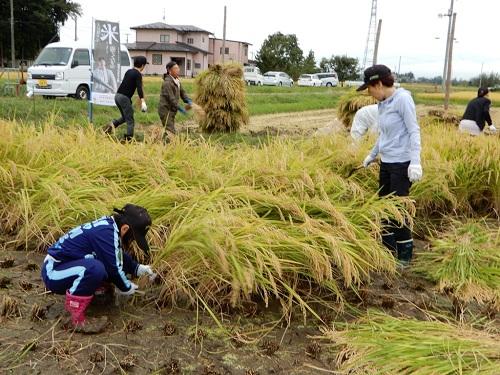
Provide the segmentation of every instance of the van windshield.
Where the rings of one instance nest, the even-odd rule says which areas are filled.
[[[34,65],[55,65],[62,66],[67,65],[72,52],[72,48],[51,47],[49,48],[44,48],[36,60]]]

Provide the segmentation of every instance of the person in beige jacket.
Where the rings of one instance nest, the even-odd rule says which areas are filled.
[[[178,111],[185,114],[187,110],[191,109],[192,101],[185,92],[180,82],[179,77],[180,69],[176,62],[172,61],[166,65],[167,72],[165,75],[161,90],[158,111],[161,121],[165,129],[163,136],[164,143],[168,143],[176,133],[175,124],[175,117]],[[181,107],[179,103],[180,98],[186,104],[185,108]]]

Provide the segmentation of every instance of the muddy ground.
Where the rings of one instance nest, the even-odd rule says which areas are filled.
[[[411,316],[426,320],[430,311],[453,318],[457,311],[452,299],[436,292],[433,285],[408,271],[392,280],[378,276],[372,285],[361,289],[359,295],[347,293],[351,307],[342,311],[333,303],[328,308],[317,308],[323,322],[310,316],[305,324],[301,311],[296,311],[288,324],[286,319],[282,319],[278,305],[267,308],[259,304],[250,304],[240,309],[218,314],[224,328],[219,328],[210,315],[194,308],[157,307],[154,288],[146,290],[146,294],[120,305],[91,306],[87,316],[106,316],[111,320],[104,334],[83,335],[63,329],[60,322],[64,315],[64,297],[46,292],[40,277],[39,267],[44,255],[22,251],[0,251],[0,302],[5,304],[6,295],[14,301],[6,316],[0,316],[0,374],[319,374],[336,372],[336,354],[327,347],[327,343],[313,337],[321,335],[320,327],[354,319],[354,312],[362,313],[370,308],[379,308],[395,316]],[[480,310],[465,311],[464,319],[475,319],[488,313]],[[491,329],[491,323],[500,331],[500,326],[493,315],[487,319]],[[0,314],[6,315],[5,306],[0,306]]]

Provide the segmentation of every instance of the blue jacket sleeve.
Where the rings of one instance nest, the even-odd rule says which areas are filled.
[[[93,243],[94,250],[99,260],[103,262],[105,268],[108,274],[108,280],[114,284],[122,291],[128,291],[131,287],[131,283],[126,276],[124,268],[124,254],[121,248],[118,233],[111,227],[101,229],[95,234],[91,240]]]
[[[137,275],[137,270],[139,265],[128,253],[124,251],[123,254],[123,268],[126,274],[129,274],[136,278]]]

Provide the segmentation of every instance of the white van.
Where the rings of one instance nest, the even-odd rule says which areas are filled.
[[[317,73],[318,78],[322,81],[322,86],[333,87],[337,86],[339,82],[338,77],[336,72],[330,72],[326,73]]]
[[[248,86],[249,85],[255,85],[262,86],[263,84],[264,79],[262,74],[261,73],[259,68],[254,66],[245,66],[244,69],[244,79]]]
[[[72,42],[68,43],[60,42],[49,44],[43,49],[33,64],[28,70],[28,74],[27,89],[36,95],[42,95],[45,97],[65,97],[69,96],[85,100],[89,98],[90,82],[90,51],[89,44],[84,44],[80,42]],[[132,67],[131,59],[128,51],[126,47],[122,44],[120,53],[121,61],[121,76],[119,80],[121,82],[126,71]]]

